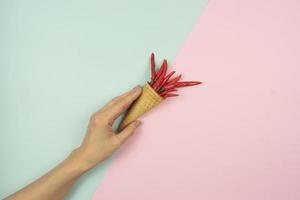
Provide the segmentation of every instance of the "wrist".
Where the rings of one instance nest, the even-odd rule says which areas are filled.
[[[66,160],[66,161],[70,163],[70,165],[74,171],[75,171],[80,175],[84,173],[90,169],[92,168],[85,160],[83,155],[81,151],[77,148],[78,149],[73,150],[70,154]]]

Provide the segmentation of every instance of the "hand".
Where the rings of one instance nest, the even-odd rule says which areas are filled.
[[[98,164],[108,157],[123,143],[133,134],[135,129],[140,123],[139,121],[135,121],[128,125],[118,134],[112,130],[112,125],[115,119],[122,114],[141,93],[141,87],[135,87],[134,89],[122,95],[117,97],[112,100],[100,110],[92,115],[85,137],[80,147],[76,149],[61,163],[49,172],[43,176],[27,186],[6,198],[8,200],[37,200],[41,199],[45,200],[64,199],[71,188],[82,174]]]
[[[140,125],[141,121],[135,121],[131,123],[127,126],[119,133],[113,132],[112,125],[116,118],[118,118],[131,104],[141,93],[141,87],[137,86],[134,89],[114,98],[109,102],[101,109],[92,115],[87,129],[87,132],[81,146],[72,153],[71,156],[75,156],[76,158],[84,168],[86,170],[92,168],[103,161],[108,157],[124,143],[134,132],[136,128]]]

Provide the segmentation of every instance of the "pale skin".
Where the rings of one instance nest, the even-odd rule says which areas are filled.
[[[77,180],[86,172],[101,163],[120,147],[135,131],[135,129],[142,123],[136,120],[127,126],[121,131],[117,133],[112,130],[112,125],[116,118],[122,114],[141,93],[141,87],[139,86],[121,95],[114,98],[101,109],[93,114],[92,115],[83,141],[81,145],[70,153],[64,161],[46,174],[27,186],[6,198],[5,200],[63,200]]]

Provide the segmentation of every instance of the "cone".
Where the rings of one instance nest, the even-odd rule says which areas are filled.
[[[127,113],[120,124],[118,129],[120,131],[129,124],[134,121],[142,115],[150,110],[157,105],[163,101],[163,98],[147,83],[142,87],[142,92],[138,99],[131,105]]]

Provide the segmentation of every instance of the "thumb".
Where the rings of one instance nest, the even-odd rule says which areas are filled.
[[[122,143],[123,143],[134,133],[136,128],[141,124],[141,123],[142,122],[137,120],[132,122],[124,128],[119,134],[117,134],[118,137],[121,142]]]

